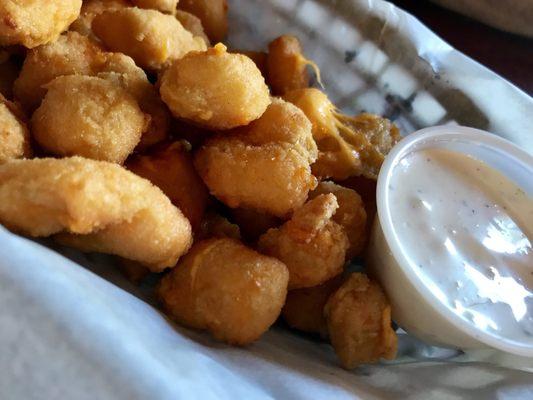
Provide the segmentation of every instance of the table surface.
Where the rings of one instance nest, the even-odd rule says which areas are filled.
[[[533,97],[533,40],[498,30],[485,25],[474,20],[425,1],[415,0],[388,0],[415,16],[455,48],[481,63],[505,78]]]

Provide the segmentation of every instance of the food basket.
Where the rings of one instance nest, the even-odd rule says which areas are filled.
[[[467,353],[429,346],[404,333],[400,333],[399,358],[393,362],[360,367],[351,372],[339,368],[331,347],[327,344],[276,326],[248,348],[236,348],[215,342],[208,336],[172,324],[155,309],[149,286],[135,287],[123,279],[105,256],[81,254],[44,241],[38,242],[27,240],[0,228],[0,364],[4,367],[0,379],[0,397],[4,399],[197,399],[305,399],[463,399],[533,399],[533,362],[488,351]],[[283,33],[295,34],[301,39],[306,55],[320,66],[324,88],[333,101],[346,113],[366,111],[384,115],[396,122],[404,135],[423,127],[441,124],[460,124],[487,130],[505,137],[532,154],[533,100],[508,82],[452,48],[410,15],[382,0],[229,0],[230,20],[229,46],[240,49],[263,49],[269,41]]]

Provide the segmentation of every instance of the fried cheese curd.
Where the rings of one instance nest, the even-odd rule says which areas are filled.
[[[143,133],[140,145],[142,149],[161,141],[167,137],[170,124],[170,113],[159,97],[157,90],[150,83],[144,71],[135,65],[134,60],[124,54],[106,52],[86,37],[76,32],[68,32],[64,35],[61,35],[56,42],[33,49],[28,53],[19,76],[15,82],[14,89],[15,96],[28,112],[32,112],[39,106],[47,91],[45,86],[57,77],[65,75],[77,75],[98,76],[113,79],[119,83],[135,97],[142,111],[150,116],[150,121]]]
[[[327,323],[331,342],[344,368],[351,369],[361,364],[373,363],[383,359],[394,359],[397,351],[397,336],[391,325],[391,307],[380,286],[361,273],[353,273],[334,294],[330,296],[324,308],[324,313]]]
[[[130,0],[134,5],[140,8],[147,9],[152,9],[157,10],[164,13],[172,14],[175,12],[177,4],[178,4],[178,0]]]
[[[201,21],[207,35],[212,42],[222,42],[227,34],[228,26],[227,14],[228,10],[227,0],[180,0],[178,3],[178,9],[188,12],[198,17]]]
[[[26,1],[0,0],[0,46],[13,45],[22,45],[28,48],[33,48],[37,46],[55,41],[62,32],[66,30],[71,23],[79,16],[82,0],[38,0]]]
[[[194,37],[190,32],[186,30],[174,16],[165,14],[155,10],[140,9],[135,7],[128,7],[112,10],[107,10],[95,16],[92,25],[92,29],[95,34],[109,50],[123,53],[133,58],[138,66],[149,70],[157,71],[169,65],[172,61],[180,58],[191,51],[201,51],[206,49],[206,45],[202,37]]]
[[[207,204],[209,195],[206,187],[194,168],[192,156],[184,142],[175,142],[150,151],[146,154],[134,156],[127,160],[125,167],[136,174],[150,181],[164,192],[175,206],[179,208],[189,220],[194,232],[198,229],[203,217]]]
[[[48,153],[60,156],[68,156],[77,155],[92,159],[113,162],[121,164],[136,147],[149,120],[139,107],[134,97],[124,88],[112,81],[103,78],[78,75],[70,75],[57,78],[45,86],[48,91],[40,106],[32,116],[31,125],[32,134],[37,143]]]
[[[277,258],[286,264],[289,270],[289,289],[293,289],[317,286],[342,273],[349,244],[348,238],[342,227],[331,219],[339,205],[333,193],[317,196],[295,211],[291,219],[279,228],[271,229],[259,238],[257,247],[259,251],[267,255]]]
[[[25,119],[21,109],[17,104],[9,101],[0,94],[0,164],[12,159],[22,158],[31,156],[31,151],[29,135],[29,131],[25,123]]]
[[[198,17],[188,12],[180,10],[176,10],[174,15],[183,26],[187,30],[192,33],[196,37],[201,37],[204,41],[207,47],[211,46],[210,45],[210,40],[206,34],[201,21]]]
[[[313,126],[313,135],[319,150],[319,158],[313,166],[313,173],[320,178],[331,178],[335,180],[342,180],[352,176],[361,175],[376,180],[383,160],[394,144],[400,140],[399,129],[387,119],[371,114],[361,114],[352,118],[340,113],[324,93],[317,89],[311,88],[293,90],[282,97],[297,106],[306,114]]]
[[[209,331],[218,340],[237,345],[246,345],[258,339],[275,322],[279,315],[287,294],[287,285],[289,274],[285,265],[279,260],[259,254],[233,239],[222,238],[206,240],[196,243],[187,255],[181,259],[177,266],[163,278],[157,290],[158,295],[168,315],[179,323],[192,328]]]
[[[58,159],[47,158],[26,160],[13,160],[0,165],[0,222],[10,230],[33,237],[52,236],[61,243],[88,252],[97,252],[113,254],[141,263],[155,273],[175,265],[179,257],[187,251],[192,242],[191,224],[160,190],[148,181],[115,164],[76,157]]]
[[[268,83],[274,95],[283,95],[293,90],[305,88],[309,87],[309,75],[307,71],[308,66],[313,67],[320,82],[320,73],[318,68],[315,63],[305,58],[301,45],[297,37],[290,35],[282,35],[268,44],[268,53],[266,61]]]
[[[356,191],[336,184],[332,182],[323,181],[318,184],[317,188],[309,194],[310,200],[320,195],[331,193],[335,195],[339,207],[331,219],[343,227],[348,237],[350,245],[347,252],[347,261],[361,254],[367,242],[367,216],[362,198]]]
[[[249,58],[239,54],[227,53],[225,45],[218,44],[204,52],[193,52],[174,62],[163,74],[161,78],[160,93],[162,98],[176,118],[184,119],[210,129],[223,130],[246,125],[260,117],[270,103],[270,97],[268,88],[261,73]]]
[[[208,139],[195,155],[195,167],[213,195],[230,208],[246,208],[284,218],[305,202],[309,191],[316,187],[316,179],[311,173],[310,165],[316,160],[317,152],[312,136],[310,123],[305,116],[297,107],[278,99],[273,99],[271,104],[260,118],[247,126],[230,132],[220,133]]]
[[[94,40],[98,40],[92,30],[92,22],[97,15],[107,10],[113,10],[130,6],[132,5],[126,0],[84,0],[81,8],[80,15],[70,26],[68,30],[75,31]]]
[[[328,300],[330,295],[336,291],[343,282],[343,277],[340,275],[320,285],[312,287],[292,290],[288,292],[285,304],[282,310],[282,314],[283,318],[290,327],[305,332],[318,334],[323,338],[328,338],[328,332],[327,323],[324,314],[324,307]]]
[[[28,112],[33,112],[39,105],[46,92],[44,86],[58,76],[78,74],[83,75],[93,75],[105,62],[105,55],[101,48],[85,37],[75,32],[69,32],[59,37],[55,42],[32,49],[27,54],[19,76],[14,85],[15,98],[19,101]]]

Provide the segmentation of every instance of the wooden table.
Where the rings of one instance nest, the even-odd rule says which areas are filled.
[[[427,1],[413,0],[388,0],[412,14],[454,47],[502,76],[529,94],[533,96],[533,40],[494,29],[469,18],[432,4]]]

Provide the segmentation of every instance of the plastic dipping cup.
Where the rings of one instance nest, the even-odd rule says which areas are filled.
[[[502,138],[476,129],[454,126],[440,126],[421,130],[405,138],[392,149],[381,168],[377,184],[377,212],[368,249],[368,268],[381,283],[391,302],[393,318],[403,329],[429,343],[463,349],[490,348],[533,358],[533,252],[531,248],[533,224],[533,157]]]

